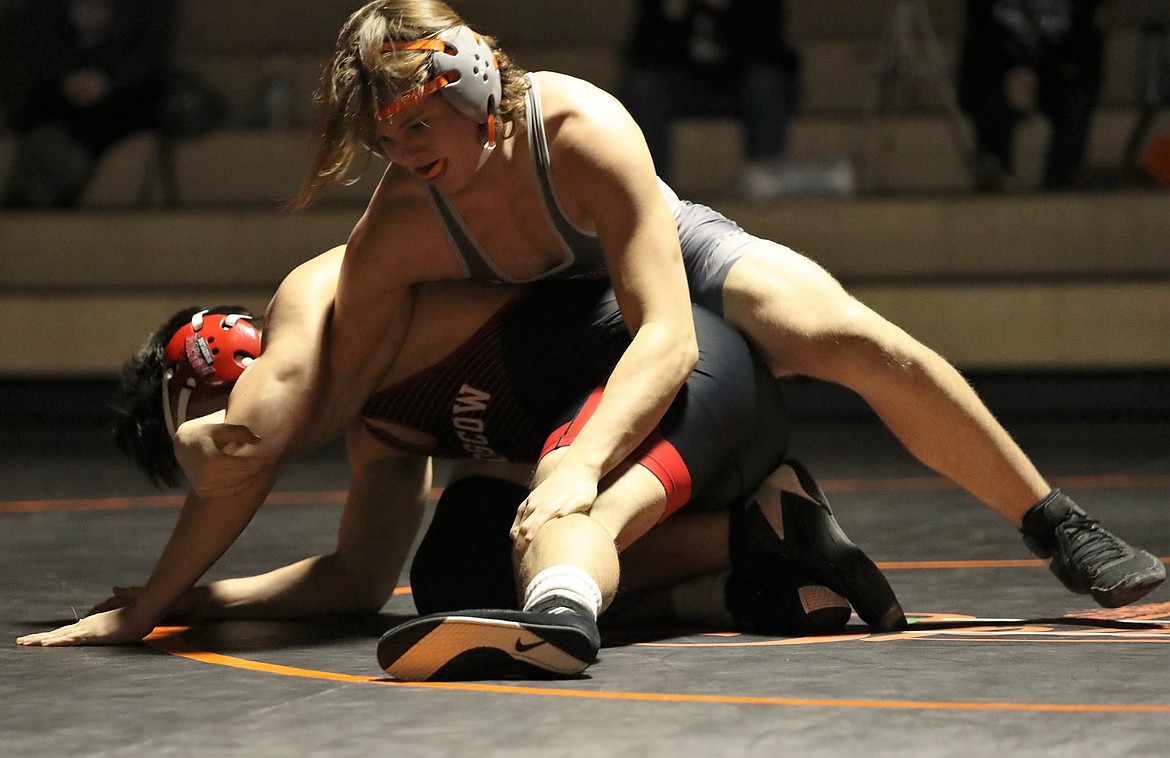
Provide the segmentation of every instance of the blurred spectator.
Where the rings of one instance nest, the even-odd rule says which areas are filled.
[[[1104,0],[968,0],[966,32],[960,65],[959,92],[961,105],[974,122],[977,152],[976,183],[980,191],[998,191],[1015,171],[1012,147],[1016,124],[1030,109],[1039,109],[1052,124],[1042,185],[1048,190],[1072,186],[1082,166],[1102,77],[1104,36],[1097,17]]]
[[[639,0],[637,15],[627,53],[628,67],[623,96],[626,106],[643,130],[659,174],[669,181],[672,164],[671,127],[674,121],[686,117],[735,116],[744,123],[746,163],[737,187],[746,199],[759,200],[790,194],[820,194],[827,177],[818,167],[785,160],[790,122],[799,99],[799,56],[784,39],[785,7],[783,0]]]
[[[175,0],[9,0],[3,42],[9,67],[7,121],[20,138],[4,191],[4,204],[11,207],[68,207],[78,204],[104,152],[134,132],[157,127],[168,85],[168,73],[175,8]]]

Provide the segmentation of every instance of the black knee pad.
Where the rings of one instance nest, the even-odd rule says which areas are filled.
[[[526,487],[507,480],[484,476],[472,476],[448,485],[437,504],[434,517],[414,557],[410,573],[413,598],[418,612],[424,614],[481,608],[512,609],[519,607],[512,563],[512,542],[508,533],[520,502],[529,494]]]

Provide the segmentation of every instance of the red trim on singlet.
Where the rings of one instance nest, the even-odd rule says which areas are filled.
[[[673,444],[663,438],[657,427],[633,454],[637,463],[654,475],[662,484],[666,492],[666,502],[663,514],[659,520],[660,523],[682,507],[689,501],[692,493],[692,482],[690,473],[683,458]]]
[[[557,429],[548,437],[540,455],[538,461],[554,450],[571,445],[599,404],[604,390],[604,385],[595,389],[589,396],[576,416],[568,423]]]
[[[666,504],[659,523],[674,513],[689,501],[692,491],[692,479],[686,463],[674,445],[662,437],[660,430],[656,427],[647,438],[631,455],[635,462],[656,477],[664,487],[666,494]],[[568,423],[557,429],[548,437],[540,455],[541,459],[554,450],[570,446],[574,441],[599,404],[604,390],[604,385],[594,390],[575,417]]]

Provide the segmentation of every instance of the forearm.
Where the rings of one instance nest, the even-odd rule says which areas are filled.
[[[169,608],[187,592],[236,540],[246,527],[262,502],[276,476],[275,471],[256,481],[244,497],[203,499],[193,492],[188,495],[170,538],[141,594],[134,603],[130,611],[135,620],[144,625],[153,625],[163,617]]]
[[[197,589],[192,606],[193,618],[277,618],[377,612],[392,594],[420,526],[431,484],[430,467],[427,458],[412,456],[379,457],[387,453],[361,426],[352,427],[346,443],[351,465],[351,482],[338,531],[337,549],[331,554],[311,557],[260,575],[219,581]]]
[[[600,403],[558,466],[578,466],[600,479],[627,457],[657,426],[695,365],[697,352],[692,330],[664,327],[651,323],[640,328],[609,377]]]
[[[196,619],[245,619],[307,617],[377,612],[392,594],[395,582],[373,583],[369,575],[351,571],[336,553],[311,557],[261,575],[220,580],[197,589],[191,615]]]

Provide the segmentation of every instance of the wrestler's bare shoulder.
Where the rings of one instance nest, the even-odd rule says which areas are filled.
[[[300,264],[287,275],[281,288],[294,284],[314,288],[331,284],[335,287],[342,260],[346,249],[346,245],[339,245]]]
[[[335,297],[342,260],[346,249],[345,245],[339,245],[302,263],[284,278],[269,306],[269,312],[265,320],[270,321],[273,314],[278,312],[285,317],[290,313],[323,312],[330,307]]]
[[[628,112],[616,98],[591,83],[565,75],[543,72],[537,74],[541,90],[541,102],[552,163],[554,167],[553,176],[561,201],[570,217],[586,228],[595,228],[591,208],[599,198],[612,197],[617,188],[628,183],[628,177],[637,173],[635,169],[644,165],[648,176],[653,176],[642,133]]]
[[[583,126],[603,126],[614,121],[625,122],[629,117],[623,106],[613,95],[585,80],[554,72],[543,71],[534,73],[540,87],[542,111],[547,126],[555,126],[561,123],[571,123],[575,125],[579,122]]]

